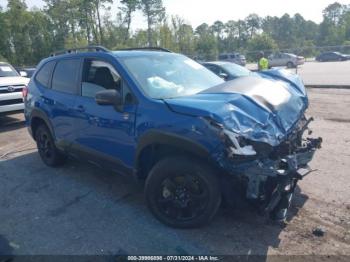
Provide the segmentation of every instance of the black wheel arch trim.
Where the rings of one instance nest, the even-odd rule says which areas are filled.
[[[209,155],[209,151],[202,145],[188,138],[175,134],[163,131],[153,130],[148,131],[140,137],[137,148],[135,158],[135,167],[137,167],[139,163],[139,158],[143,150],[147,147],[155,144],[160,145],[168,145],[194,154],[202,158],[207,158]]]
[[[34,118],[38,118],[42,120],[46,125],[49,129],[54,140],[55,140],[55,133],[51,123],[49,120],[49,118],[45,112],[39,109],[33,109],[31,113],[30,120],[30,127],[32,130],[32,121]],[[35,138],[35,134],[34,133],[31,129],[33,138]]]

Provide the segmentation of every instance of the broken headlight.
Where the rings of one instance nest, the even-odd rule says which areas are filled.
[[[252,145],[247,144],[247,140],[244,138],[230,131],[224,129],[224,133],[227,137],[231,143],[229,143],[229,157],[232,157],[233,155],[248,156],[253,156],[257,155],[257,153],[254,149]]]
[[[210,118],[206,117],[207,118],[203,118],[207,124],[209,124],[210,127],[215,129],[218,133],[220,137],[223,141],[227,149],[228,156],[229,158],[236,157],[253,157],[257,156],[257,152],[254,148],[253,143],[242,136],[239,135],[225,128],[224,125]]]

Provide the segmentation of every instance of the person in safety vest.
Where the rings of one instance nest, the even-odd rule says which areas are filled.
[[[270,69],[269,68],[269,62],[267,58],[265,58],[264,52],[260,52],[259,54],[258,67],[259,71],[266,70]]]

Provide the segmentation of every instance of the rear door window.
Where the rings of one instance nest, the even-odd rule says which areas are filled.
[[[77,92],[77,87],[79,72],[80,63],[80,59],[68,59],[66,60],[62,60],[58,62],[55,68],[52,81],[52,89],[58,91],[65,93],[72,94],[76,94]]]
[[[40,70],[37,74],[35,78],[40,84],[47,88],[49,87],[49,85],[51,77],[52,72],[55,65],[55,61],[51,61],[51,62],[46,63]]]

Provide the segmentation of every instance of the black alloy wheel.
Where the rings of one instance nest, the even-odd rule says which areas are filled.
[[[43,162],[47,165],[53,167],[59,166],[60,165],[64,163],[65,157],[56,147],[54,143],[54,141],[50,132],[46,126],[44,125],[40,125],[37,129],[35,133],[35,139],[36,141],[39,154]]]
[[[146,187],[145,191],[148,206],[154,215],[163,223],[173,227],[186,228],[197,227],[208,223],[215,215],[219,207],[221,200],[221,195],[219,185],[213,169],[205,164],[193,159],[182,157],[170,157],[162,160],[155,165],[150,174],[146,182]]]

